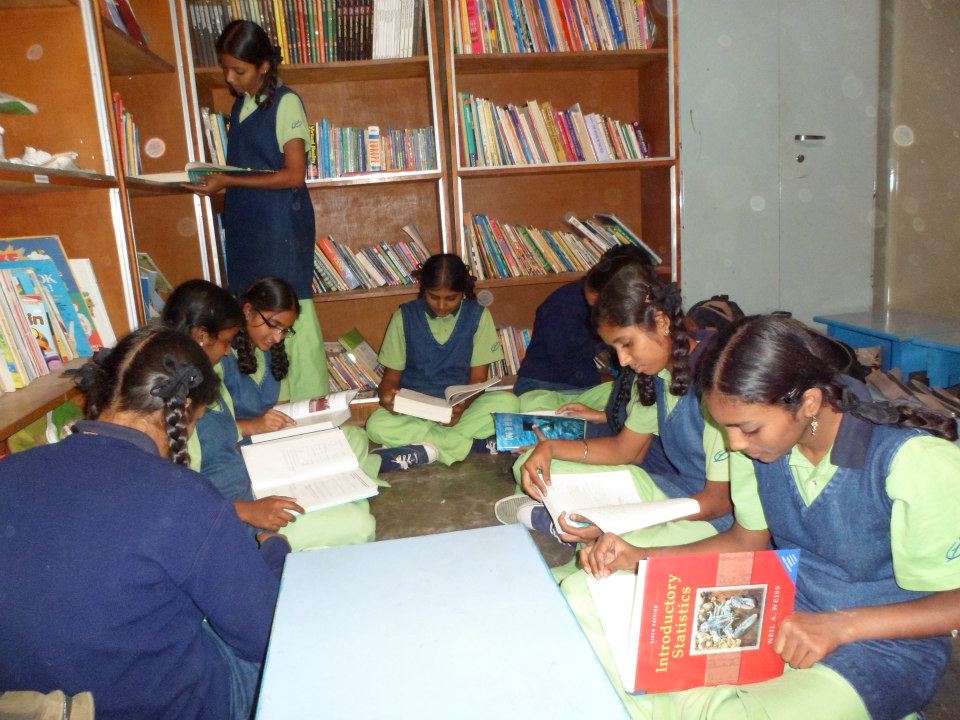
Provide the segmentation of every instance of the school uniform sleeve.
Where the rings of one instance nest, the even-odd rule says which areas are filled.
[[[914,437],[904,443],[892,461],[886,484],[887,493],[893,501],[891,520],[891,543],[895,576],[899,585],[906,589],[920,591],[942,591],[960,588],[960,447],[941,439],[930,436]]]
[[[631,391],[631,396],[628,405],[625,427],[630,430],[639,434],[657,434],[658,430],[658,420],[656,403],[648,406],[642,405],[639,401],[636,384],[632,382]]]
[[[703,439],[703,444],[705,455],[705,476],[708,481],[721,482],[730,482],[730,468],[729,453],[726,447],[724,433],[711,416],[704,400],[701,399],[700,404],[705,423]]]
[[[395,310],[389,322],[378,358],[381,364],[388,368],[402,372],[405,368],[406,358],[405,338],[402,315],[400,310]]]
[[[287,93],[280,99],[277,110],[276,123],[276,130],[278,145],[282,151],[287,142],[293,139],[300,139],[304,141],[305,146],[309,147],[309,131],[305,111],[301,100],[294,93]]]
[[[767,529],[767,524],[758,491],[758,484],[753,462],[749,457],[739,452],[730,452],[728,460],[729,464],[729,477],[731,497],[734,508],[734,515],[738,524],[748,530],[758,531]]]
[[[488,309],[484,308],[474,338],[471,362],[472,367],[486,365],[504,358],[502,347],[492,316]]]

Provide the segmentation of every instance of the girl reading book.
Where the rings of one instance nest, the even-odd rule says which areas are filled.
[[[493,412],[517,412],[517,399],[513,394],[504,392],[482,393],[454,406],[451,421],[446,424],[394,413],[394,399],[402,387],[442,399],[447,386],[479,383],[488,379],[489,363],[503,358],[503,354],[492,317],[475,299],[473,278],[460,258],[450,253],[431,256],[418,272],[419,294],[418,299],[403,304],[391,317],[379,356],[385,372],[378,389],[381,407],[370,416],[366,425],[369,438],[383,446],[384,469],[405,469],[437,459],[447,465],[463,460],[472,449],[488,451],[494,431]]]
[[[306,145],[309,141],[308,125],[301,97],[279,80],[280,53],[260,26],[247,20],[234,20],[225,27],[215,45],[230,93],[236,98],[230,115],[227,161],[232,166],[270,171],[263,174],[215,174],[205,177],[200,184],[186,186],[198,193],[211,194],[226,189],[223,217],[227,277],[230,288],[238,294],[264,275],[279,276],[291,285],[304,306],[296,325],[297,336],[286,349],[295,360],[289,377],[290,399],[299,400],[326,394],[328,390],[325,356],[316,349],[322,347],[322,334],[311,299],[315,225],[313,205],[306,184]]]
[[[239,517],[251,527],[282,533],[287,536],[294,550],[364,542],[373,540],[375,523],[366,500],[327,510],[319,510],[306,514],[294,498],[276,495],[254,499],[251,481],[237,444],[243,439],[236,420],[233,398],[228,387],[224,383],[216,400],[210,404],[198,424],[195,437],[191,442],[192,467],[200,471],[234,506]],[[222,373],[221,362],[231,351],[233,340],[248,323],[240,305],[227,290],[203,280],[191,280],[177,287],[168,299],[164,309],[163,320],[170,326],[190,336],[201,345],[218,373]],[[288,329],[283,320],[266,315],[274,323],[272,335],[276,340],[285,335]]]
[[[169,330],[146,326],[123,338],[113,350],[99,352],[77,372],[87,415],[69,438],[5,458],[0,503],[10,514],[9,530],[0,544],[0,572],[5,580],[0,648],[0,687],[93,692],[98,718],[249,718],[260,666],[267,646],[287,543],[277,536],[263,537],[259,551],[227,502],[188,466],[187,438],[220,385],[205,354],[194,340]]]
[[[619,537],[608,533],[580,553],[584,568],[600,579],[617,570],[636,571],[637,560],[653,556],[777,548],[800,550],[795,614],[785,619],[773,647],[790,667],[781,678],[742,687],[721,686],[660,695],[624,696],[634,717],[699,718],[821,717],[827,711],[831,718],[893,720],[921,710],[933,694],[947,666],[951,646],[945,636],[960,625],[960,567],[957,563],[956,517],[960,516],[960,449],[948,441],[957,439],[956,422],[915,409],[873,402],[864,384],[845,374],[850,359],[833,341],[788,318],[756,315],[733,323],[705,352],[696,374],[711,414],[726,430],[734,466],[731,482],[737,520],[728,531],[689,545],[661,548],[654,528]],[[563,589],[603,662],[609,667],[609,649],[599,627],[582,571],[564,580]]]

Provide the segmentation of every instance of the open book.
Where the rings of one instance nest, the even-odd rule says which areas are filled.
[[[300,401],[278,404],[273,409],[286,414],[294,420],[295,424],[278,430],[250,435],[252,444],[339,427],[351,417],[350,403],[357,394],[357,390],[348,390]]]
[[[533,413],[494,413],[497,449],[501,451],[509,451],[533,445],[540,441],[534,431],[535,426],[548,439],[566,439],[579,440],[586,436],[586,421],[581,418],[557,415],[553,410]]]
[[[452,385],[447,387],[444,392],[444,398],[435,397],[407,389],[401,389],[396,395],[394,401],[394,411],[398,413],[435,421],[439,423],[448,423],[452,418],[452,408],[456,405],[467,400],[499,382],[499,378],[492,378],[485,381],[469,385]]]
[[[161,184],[172,184],[199,183],[205,176],[222,173],[245,175],[258,175],[276,172],[272,170],[258,170],[225,165],[218,165],[200,162],[190,162],[185,165],[184,171],[134,175],[133,178]]]
[[[602,580],[588,577],[588,586],[625,690],[629,693],[669,692],[701,686],[755,683],[782,675],[785,663],[772,648],[781,621],[793,612],[799,556],[799,550],[767,551],[656,557],[639,562],[638,573],[618,572]]]
[[[605,532],[623,533],[699,513],[699,503],[691,498],[681,498],[642,502],[629,470],[616,471],[575,474],[551,474],[551,484],[543,502],[559,530],[559,516],[564,512],[574,513],[586,518]]]
[[[371,497],[379,493],[376,483],[359,468],[358,462],[342,430],[334,429],[242,446],[241,450],[251,481],[254,496],[258,499],[274,495],[293,497],[308,512]]]

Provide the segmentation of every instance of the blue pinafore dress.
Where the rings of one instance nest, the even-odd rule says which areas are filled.
[[[427,323],[429,307],[422,298],[401,305],[406,351],[406,362],[400,386],[442,399],[446,386],[469,383],[474,339],[479,324],[483,309],[475,299],[465,298],[462,302],[454,329],[447,341],[441,344],[435,339]]]
[[[267,275],[277,276],[290,283],[299,298],[310,298],[315,237],[315,223],[313,205],[305,184],[294,188],[274,190],[232,187],[227,188],[223,218],[226,242],[226,268],[229,287],[235,293],[240,294],[256,280]],[[276,117],[281,98],[292,90],[282,85],[277,88],[273,102],[269,108],[256,110],[241,122],[239,118],[244,98],[236,99],[231,112],[227,159],[228,164],[238,167],[280,171],[284,166],[284,154],[278,146],[276,132]]]
[[[281,382],[275,379],[270,369],[272,360],[271,351],[264,352],[261,360],[266,366],[259,383],[253,376],[241,373],[236,355],[230,353],[220,361],[223,372],[223,383],[229,391],[233,401],[235,417],[240,420],[258,418],[277,404],[281,389]]]

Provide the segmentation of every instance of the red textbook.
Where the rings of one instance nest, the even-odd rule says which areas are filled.
[[[589,586],[625,690],[634,694],[684,690],[700,686],[754,683],[782,675],[784,663],[772,648],[781,621],[793,611],[799,550],[768,551],[659,557],[640,562],[637,575],[621,572],[603,580],[590,579]]]

